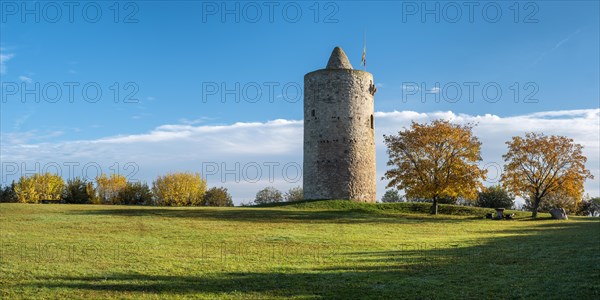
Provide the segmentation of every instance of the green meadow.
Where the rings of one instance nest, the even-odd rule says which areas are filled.
[[[34,298],[41,299],[70,298],[121,299],[125,298],[288,299],[427,299],[502,298],[592,299],[600,297],[600,218],[573,217],[565,221],[552,220],[545,214],[534,220],[529,217],[530,213],[518,212],[515,219],[498,221],[485,219],[486,209],[442,205],[438,216],[428,215],[429,204],[364,204],[345,201],[317,201],[266,207],[198,208],[86,205],[0,204],[0,298]]]

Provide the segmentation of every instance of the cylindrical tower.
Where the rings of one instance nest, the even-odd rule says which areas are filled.
[[[337,47],[333,51],[326,68],[308,73],[304,77],[304,144],[303,187],[305,199],[346,199],[363,202],[376,202],[376,174],[374,124],[374,94],[376,90],[371,73],[353,69],[347,57],[341,48]]]

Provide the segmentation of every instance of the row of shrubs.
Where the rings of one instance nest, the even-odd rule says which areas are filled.
[[[232,198],[227,189],[223,187],[213,187],[207,190],[205,180],[197,173],[172,173],[157,177],[150,187],[147,183],[135,182],[128,182],[124,176],[117,174],[97,176],[93,182],[77,178],[69,180],[65,183],[64,179],[56,174],[46,173],[23,177],[9,185],[4,187],[0,186],[0,202],[38,203],[47,200],[76,204],[110,204],[176,206],[233,206]],[[485,208],[499,208],[514,209],[515,197],[500,186],[492,186],[486,188],[478,194],[477,199],[470,201],[463,199],[440,199],[439,204],[458,204],[462,206],[452,206],[450,214],[461,214],[460,209],[455,208],[474,206]],[[547,199],[538,209],[544,213],[554,207],[562,207],[570,214],[593,216],[600,214],[600,198],[572,199],[565,196]],[[257,192],[254,201],[241,204],[245,206],[254,205],[270,206],[285,202],[295,202],[303,200],[303,189],[297,186],[284,193],[273,187],[267,187]],[[412,206],[403,205],[402,209],[426,213],[431,206],[423,202],[432,202],[424,199],[407,199],[399,194],[397,190],[388,190],[381,199],[383,203],[404,202],[412,202]],[[531,205],[526,198],[523,210],[531,210]],[[377,209],[387,209],[394,206],[379,205]],[[346,201],[345,206],[354,205]],[[472,214],[469,210],[465,214]]]
[[[0,202],[38,203],[48,201],[75,204],[102,204],[145,205],[178,206],[233,206],[232,198],[227,189],[223,187],[214,187],[207,189],[205,180],[197,173],[172,173],[162,176],[158,176],[151,186],[141,182],[129,182],[124,176],[117,174],[107,175],[103,174],[95,178],[94,182],[84,180],[78,177],[65,182],[63,178],[55,174],[46,173],[44,174],[36,174],[27,177],[23,176],[16,182],[4,187],[0,187]]]
[[[213,187],[206,190],[206,181],[197,173],[172,173],[162,176],[158,176],[151,186],[141,182],[129,182],[123,175],[113,174],[109,176],[103,174],[95,178],[93,182],[84,180],[78,177],[65,182],[63,178],[55,174],[45,173],[22,177],[16,182],[4,187],[0,186],[0,202],[36,203],[50,201],[73,204],[157,205],[162,206],[234,206],[232,198],[227,189],[223,187]],[[303,200],[303,191],[301,187],[295,187],[284,193],[273,187],[268,187],[259,191],[253,201],[242,205],[249,205],[298,201]]]

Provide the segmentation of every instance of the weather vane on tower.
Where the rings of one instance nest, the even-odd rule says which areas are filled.
[[[366,72],[366,30],[364,33],[364,46],[362,54],[361,63],[363,66],[363,68]]]

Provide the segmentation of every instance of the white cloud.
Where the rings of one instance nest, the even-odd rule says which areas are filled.
[[[214,119],[215,118],[207,117],[201,117],[196,119],[190,120],[186,118],[183,118],[179,120],[180,123],[188,125],[197,125]]]
[[[6,75],[6,62],[7,62],[14,57],[14,54],[9,53],[5,53],[3,48],[0,48],[0,74],[4,75],[5,73]]]
[[[440,88],[438,87],[433,87],[433,88],[428,90],[429,93],[438,93],[440,92]]]
[[[406,90],[417,91],[419,90],[419,86],[415,83],[403,83],[402,86],[402,90]]]
[[[16,130],[20,130],[22,125],[26,123],[26,122],[33,114],[34,113],[29,113],[17,118],[16,117],[13,128]]]
[[[49,161],[62,165],[66,162],[79,162],[79,166],[75,167],[75,175],[81,175],[86,164],[100,166],[105,173],[120,169],[120,174],[129,175],[134,170],[125,167],[128,162],[134,162],[139,168],[132,178],[150,182],[158,175],[171,171],[201,171],[208,166],[217,167],[219,171],[207,177],[209,186],[225,186],[231,191],[236,203],[251,200],[259,189],[272,184],[283,191],[301,184],[295,169],[302,166],[303,121],[278,119],[266,122],[240,123],[220,125],[168,124],[157,127],[148,133],[106,137],[102,139],[61,142],[51,142],[50,136],[62,133],[47,133],[41,138],[36,132],[18,133],[2,133],[0,159],[4,162],[24,163],[30,170],[32,164],[39,161],[41,170]],[[478,123],[474,131],[483,143],[482,148],[483,165],[489,166],[490,178],[486,184],[495,184],[498,176],[495,167],[501,168],[503,162],[501,156],[506,150],[505,142],[513,136],[532,131],[542,131],[547,134],[567,135],[584,146],[584,152],[588,159],[587,166],[596,178],[586,182],[586,192],[596,196],[600,194],[598,182],[600,177],[600,139],[599,135],[600,109],[543,112],[507,117],[502,117],[491,114],[479,115],[458,114],[450,111],[422,113],[411,111],[375,112],[377,159],[378,197],[382,196],[385,189],[385,182],[379,180],[386,170],[387,155],[382,136],[386,134],[395,134],[404,127],[410,126],[411,121],[426,122],[435,119],[448,119],[458,123]],[[63,165],[63,176],[67,176],[67,167]],[[250,180],[259,177],[258,183]],[[88,174],[96,168],[88,168]],[[287,183],[283,175],[288,177]]]
[[[25,76],[22,75],[17,78],[22,81],[27,83],[31,83],[32,82],[32,78]]]
[[[538,118],[561,117],[586,117],[584,116],[592,117],[597,112],[594,110],[589,110],[581,109],[579,110],[574,110],[554,111],[540,112],[534,113],[527,115],[530,117]]]

